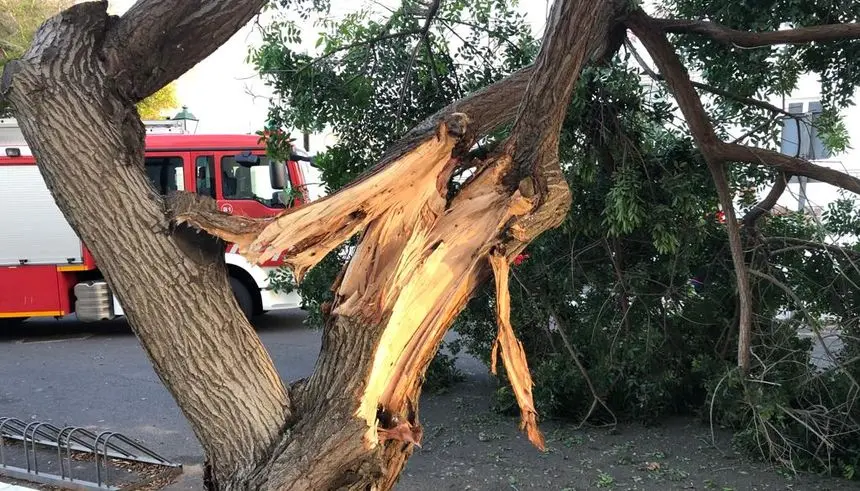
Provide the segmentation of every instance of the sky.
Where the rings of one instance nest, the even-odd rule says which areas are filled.
[[[249,46],[259,46],[261,39],[253,24],[249,23],[216,51],[177,80],[177,94],[180,105],[186,105],[199,120],[196,133],[251,133],[262,127],[266,118],[271,93],[256,73],[252,65],[245,62]],[[547,6],[547,0],[523,0],[519,8],[527,17],[537,36],[542,33]],[[347,0],[332,0],[332,11],[336,18],[355,9],[359,2]],[[120,15],[134,4],[134,0],[110,0],[108,9],[111,14]],[[315,152],[327,144],[334,143],[334,136],[329,134],[313,135],[311,142],[311,151]],[[393,5],[400,2],[390,0],[373,0],[378,5]],[[305,27],[312,32],[314,28],[310,20]],[[312,43],[315,36],[307,35],[308,42]]]

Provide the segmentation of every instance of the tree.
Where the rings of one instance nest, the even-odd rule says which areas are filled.
[[[535,64],[451,104],[404,135],[375,167],[335,194],[274,219],[260,221],[220,214],[210,201],[181,194],[167,200],[154,194],[142,170],[144,131],[134,106],[208,55],[252,18],[264,2],[141,0],[120,18],[107,17],[103,1],[75,5],[43,24],[22,59],[6,64],[1,91],[8,97],[55,200],[95,256],[157,372],[192,425],[206,452],[208,489],[390,489],[422,434],[417,410],[422,375],[447,329],[480,283],[495,276],[499,337],[492,350],[501,356],[521,407],[522,427],[538,448],[544,446],[531,398],[531,382],[523,352],[511,329],[507,287],[510,262],[537,236],[562,222],[572,197],[559,164],[559,134],[574,86],[584,66],[604,60],[618,50],[629,27],[642,39],[671,88],[718,183],[728,161],[760,164],[860,191],[860,180],[789,156],[719,140],[702,112],[701,103],[665,33],[671,31],[714,33],[744,43],[772,44],[853,38],[860,34],[855,24],[742,35],[707,22],[660,21],[625,3],[561,0],[554,3]],[[248,258],[257,262],[283,250],[298,280],[333,248],[360,231],[357,250],[334,287],[335,295],[323,334],[323,346],[313,375],[286,387],[228,289],[220,244],[191,227],[237,243]],[[468,154],[476,138],[511,123],[509,136],[490,154],[473,162]],[[413,5],[421,40],[440,4]],[[474,175],[450,197],[448,180],[459,166],[474,166]]]
[[[75,0],[0,0],[0,71],[8,61],[19,58],[25,51],[32,40],[38,27],[47,19],[72,5]],[[173,109],[177,107],[175,83],[170,83],[149,97],[138,104],[142,119],[155,119],[160,117],[163,111]],[[10,110],[4,102],[0,102],[0,117],[10,116]]]
[[[859,453],[851,440],[860,429],[855,393],[858,364],[853,358],[857,320],[852,294],[843,285],[857,283],[852,242],[838,247],[821,243],[838,229],[853,230],[850,206],[827,211],[814,227],[809,217],[766,213],[784,189],[785,179],[763,166],[733,166],[727,176],[738,214],[744,216],[742,235],[751,285],[751,351],[756,355],[746,375],[736,371],[739,311],[726,227],[720,223],[719,199],[706,166],[665,88],[665,80],[645,60],[643,47],[628,41],[610,61],[584,68],[562,129],[560,150],[565,177],[576,192],[564,223],[531,243],[512,271],[512,318],[535,378],[535,407],[542,416],[602,423],[633,419],[650,423],[678,413],[698,415],[735,431],[738,446],[792,468],[850,474]],[[325,6],[313,6],[324,22],[307,29],[291,21],[298,17],[292,7],[277,11],[277,20],[265,28],[263,46],[251,53],[259,72],[274,88],[271,127],[329,127],[338,134],[339,142],[316,156],[325,183],[333,193],[377,160],[400,135],[391,124],[412,125],[459,97],[460,87],[483,87],[532,62],[536,53],[523,22],[504,2],[444,3],[415,54],[402,48],[404,37],[418,36],[409,23],[410,5],[392,11],[363,11],[336,21],[327,19]],[[840,74],[832,79],[850,88],[856,65],[835,43],[815,47],[812,55],[794,45],[730,51],[709,39],[676,39],[685,49],[687,64],[705,71],[707,83],[693,82],[696,89],[706,94],[708,115],[718,133],[770,148],[780,148],[780,127],[807,121],[782,122],[785,112],[761,99],[790,95],[798,75],[825,67]],[[743,28],[771,22],[813,23],[823,14],[810,3],[779,4],[780,19],[773,21],[773,5],[757,4],[735,9],[734,3],[685,1],[667,4],[674,16],[696,14]],[[494,291],[482,287],[453,326],[462,337],[450,347],[462,346],[489,365],[496,332]],[[330,288],[353,243],[333,251],[307,274],[299,288],[310,314],[307,323],[318,327],[333,296]],[[824,373],[813,362],[812,344],[797,338],[798,329],[818,328],[838,324],[844,347]],[[500,410],[517,411],[515,396],[502,376],[495,402]],[[441,351],[427,370],[427,381],[444,380],[450,361]],[[487,152],[508,134],[504,128],[481,140],[474,153]],[[319,35],[317,59],[302,53],[305,37]],[[756,204],[757,191],[769,183],[777,184],[767,200]],[[845,136],[832,131],[826,145],[838,152]],[[819,117],[814,123],[820,136],[829,128]],[[787,320],[781,315],[786,309],[797,313]]]

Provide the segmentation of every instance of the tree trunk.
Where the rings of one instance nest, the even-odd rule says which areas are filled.
[[[53,19],[40,32],[27,58],[16,64],[9,97],[47,185],[71,225],[92,252],[158,374],[190,422],[210,461],[222,476],[242,476],[251,471],[273,443],[290,414],[287,393],[266,350],[239,309],[228,285],[221,240],[204,239],[186,227],[171,226],[169,204],[153,190],[143,170],[144,130],[131,100],[119,98],[102,62],[92,54],[108,21],[101,3],[80,4]]]
[[[522,410],[522,427],[537,447],[542,448],[525,357],[510,328],[507,309],[507,263],[540,233],[562,222],[571,198],[557,160],[558,134],[576,78],[584,63],[604,55],[618,5],[610,1],[557,0],[547,26],[547,34],[535,67],[461,101],[409,134],[372,173],[336,194],[275,219],[257,221],[221,215],[212,202],[184,195],[169,202],[156,194],[143,171],[144,132],[133,105],[208,54],[251,17],[262,1],[189,0],[176,7],[165,0],[142,0],[120,20],[106,16],[104,3],[79,4],[43,25],[25,58],[8,66],[1,85],[11,101],[43,175],[60,209],[96,258],[156,370],[193,427],[206,452],[208,489],[391,489],[422,433],[417,410],[422,378],[445,333],[479,284],[496,271],[500,328],[498,346]],[[298,277],[340,243],[359,231],[363,238],[339,282],[314,374],[286,390],[265,350],[239,309],[227,285],[221,241],[192,233],[189,224],[239,244],[246,256],[259,262],[282,250]],[[446,199],[449,177],[477,136],[517,115],[511,136],[499,153],[480,163],[475,176],[450,200]]]
[[[335,299],[323,336],[323,347],[313,375],[291,391],[299,421],[290,429],[261,482],[283,489],[388,489],[393,485],[422,431],[416,410],[422,377],[450,325],[480,283],[496,271],[500,332],[494,355],[500,351],[522,411],[521,427],[538,448],[544,448],[531,398],[531,381],[521,345],[513,336],[507,313],[507,264],[535,237],[564,220],[571,197],[557,160],[558,135],[573,87],[584,62],[603,53],[615,6],[608,2],[560,1],[554,7],[542,50],[532,71],[511,135],[501,152],[478,164],[478,171],[450,201],[446,201],[448,179],[476,135],[505,121],[485,114],[502,114],[524,89],[518,82],[489,88],[481,96],[501,102],[495,107],[458,103],[412,133],[378,167],[338,193],[250,228],[245,220],[232,226],[229,218],[193,213],[179,214],[177,220],[239,242],[241,252],[255,262],[283,253],[298,278],[337,245],[360,230],[363,237],[335,289]]]

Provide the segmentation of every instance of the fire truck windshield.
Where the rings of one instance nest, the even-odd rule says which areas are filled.
[[[254,163],[237,163],[235,156],[226,156],[221,158],[222,184],[222,191],[224,199],[231,200],[255,200],[268,207],[283,207],[281,200],[277,198],[277,193],[290,190],[273,189],[271,185],[269,165],[270,159],[263,155]]]

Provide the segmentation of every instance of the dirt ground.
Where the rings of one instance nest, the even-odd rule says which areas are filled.
[[[677,418],[658,427],[623,425],[613,430],[589,428],[576,430],[569,424],[551,421],[540,424],[547,441],[547,452],[541,453],[530,444],[517,429],[518,418],[498,415],[489,408],[494,383],[487,377],[473,375],[443,395],[426,396],[423,400],[420,417],[425,429],[423,446],[413,455],[396,489],[400,491],[451,490],[516,490],[533,489],[564,491],[609,489],[620,490],[707,490],[730,491],[783,490],[860,490],[860,483],[834,478],[792,474],[765,464],[753,462],[731,450],[729,433],[716,429],[717,446],[712,445],[710,427],[692,419]],[[201,465],[188,465],[179,480],[163,489],[172,491],[202,490]],[[55,490],[59,488],[21,483],[41,490]]]
[[[712,443],[710,426],[695,420],[678,418],[657,427],[646,428],[639,425],[623,425],[613,430],[585,428],[577,430],[568,424],[545,422],[540,425],[547,439],[547,453],[539,453],[517,429],[518,419],[498,415],[489,408],[494,382],[485,376],[475,374],[456,386],[447,395],[423,397],[420,416],[425,429],[423,448],[417,449],[401,479],[398,489],[405,491],[437,489],[466,490],[507,490],[540,489],[565,491],[595,489],[638,490],[708,490],[729,491],[780,490],[860,490],[860,483],[833,478],[792,474],[765,464],[752,462],[732,450],[729,433],[716,429],[716,448]]]

